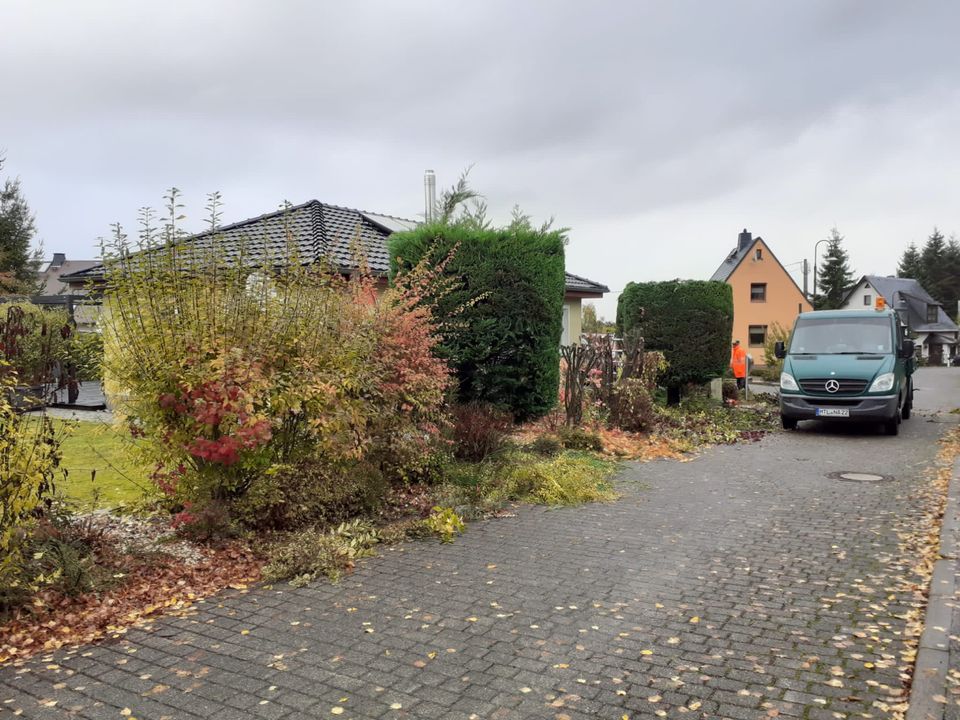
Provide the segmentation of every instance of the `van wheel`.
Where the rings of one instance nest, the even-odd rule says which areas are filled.
[[[795,418],[788,418],[784,416],[781,416],[782,425],[784,429],[789,430],[794,430],[797,428],[798,420]]]
[[[912,411],[913,395],[912,380],[908,388],[908,393],[903,405],[901,412],[901,416],[904,421],[910,418]]]
[[[900,417],[899,412],[895,417],[885,422],[884,427],[885,434],[891,436],[895,436],[899,434]]]

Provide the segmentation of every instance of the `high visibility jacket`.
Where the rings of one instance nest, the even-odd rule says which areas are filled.
[[[745,378],[747,371],[747,355],[746,351],[743,347],[738,345],[732,349],[730,365],[736,378]]]

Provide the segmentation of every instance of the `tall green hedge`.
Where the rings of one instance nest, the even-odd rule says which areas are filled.
[[[619,334],[637,330],[644,336],[646,349],[662,351],[670,364],[663,381],[668,388],[678,388],[689,382],[703,382],[723,374],[729,363],[733,315],[732,288],[724,282],[675,280],[663,282],[628,283],[618,300],[617,323]]]
[[[446,270],[459,280],[454,290],[438,300],[439,318],[454,317],[445,331],[441,351],[457,373],[459,402],[479,401],[492,403],[511,411],[519,421],[543,415],[556,404],[559,380],[559,347],[562,329],[562,310],[565,282],[564,244],[561,232],[544,232],[533,229],[498,229],[480,230],[466,226],[433,223],[390,237],[391,278],[428,256],[439,263],[457,248]]]

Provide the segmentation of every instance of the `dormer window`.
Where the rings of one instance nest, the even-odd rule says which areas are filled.
[[[755,260],[758,261],[762,260],[762,249],[760,248],[756,248],[755,251]]]
[[[938,320],[939,312],[938,314],[939,307],[934,304],[927,304],[926,321],[928,323],[936,323]]]

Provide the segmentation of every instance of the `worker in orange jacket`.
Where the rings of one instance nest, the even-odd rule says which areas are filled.
[[[743,390],[746,384],[747,364],[747,353],[740,345],[739,340],[735,340],[732,345],[732,349],[730,365],[736,380],[738,390]]]

